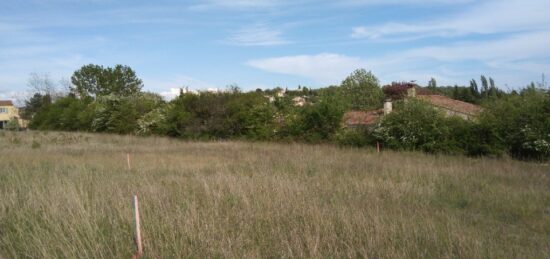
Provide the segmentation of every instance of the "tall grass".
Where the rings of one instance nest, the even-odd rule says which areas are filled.
[[[509,160],[475,159],[461,157],[431,156],[418,153],[375,152],[367,149],[343,149],[331,146],[234,142],[185,142],[155,137],[145,138],[103,135],[29,132],[25,133],[0,133],[0,257],[11,258],[130,258],[135,249],[133,243],[132,194],[139,194],[145,256],[153,258],[214,257],[245,258],[274,257],[465,258],[550,258],[550,166]],[[132,170],[127,170],[126,153],[131,153]]]

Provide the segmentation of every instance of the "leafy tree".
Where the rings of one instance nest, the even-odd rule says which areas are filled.
[[[487,97],[489,92],[489,86],[487,78],[483,75],[481,75],[482,92],[481,92],[483,97]]]
[[[143,86],[142,81],[138,78],[136,74],[129,66],[117,65],[113,68],[105,68],[102,66],[89,64],[74,72],[71,81],[74,86],[73,91],[81,97],[85,97],[89,96],[94,97],[103,96],[111,94],[123,96],[128,96],[136,94],[140,92]]]
[[[31,98],[25,101],[25,105],[23,109],[22,108],[21,116],[23,119],[30,120],[34,117],[35,114],[46,108],[46,106],[51,105],[52,101],[52,100],[51,96],[47,94],[35,93]]]
[[[461,151],[452,135],[452,130],[442,112],[436,110],[424,102],[415,100],[409,100],[408,102],[402,103],[400,107],[394,112],[386,116],[382,119],[381,123],[376,126],[372,133],[377,140],[383,143],[387,147],[400,150],[417,150],[434,153],[440,152],[447,153],[461,153]]]
[[[472,96],[477,97],[479,95],[479,91],[477,83],[473,78],[470,82],[470,92]]]
[[[357,69],[341,83],[341,93],[342,97],[351,109],[355,109],[364,110],[378,108],[382,103],[383,97],[383,93],[379,85],[379,81],[370,71],[368,72],[364,69]]]
[[[506,146],[509,154],[516,158],[527,159],[547,160],[550,156],[550,97],[544,89],[526,88],[518,95],[512,95],[493,101],[481,116],[480,123],[483,127],[493,129],[501,141],[501,145]]]
[[[7,130],[16,131],[20,130],[20,127],[19,122],[16,118],[12,118],[14,119],[9,120],[4,129]]]
[[[300,140],[310,142],[318,142],[330,140],[335,133],[341,128],[342,119],[344,112],[344,105],[334,96],[322,96],[318,102],[312,105],[309,105],[297,110],[283,131],[283,135],[291,136]]]
[[[433,92],[434,91],[437,89],[437,83],[435,78],[431,78],[428,84],[428,89]]]

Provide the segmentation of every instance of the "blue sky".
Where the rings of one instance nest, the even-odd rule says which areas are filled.
[[[392,81],[415,80],[424,85],[433,76],[441,84],[466,85],[471,78],[478,78],[482,74],[492,76],[500,87],[511,89],[521,87],[532,81],[540,81],[542,72],[550,75],[550,0],[342,0],[338,1],[310,0],[197,0],[190,1],[96,0],[1,0],[0,5],[0,98],[11,98],[25,92],[30,73],[48,74],[55,80],[70,78],[72,72],[83,65],[91,63],[109,66],[119,64],[130,65],[144,81],[145,89],[169,95],[171,90],[184,86],[194,89],[223,88],[230,84],[236,84],[247,90],[279,86],[294,88],[300,85],[320,87],[338,83],[356,68],[371,70],[386,84]]]

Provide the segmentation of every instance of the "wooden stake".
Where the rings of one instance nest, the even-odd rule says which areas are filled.
[[[377,152],[380,153],[380,144],[381,143],[377,142]]]
[[[127,153],[127,164],[128,170],[131,170],[130,155],[131,154]]]
[[[143,252],[142,242],[141,242],[140,221],[139,209],[138,198],[135,194],[133,198],[134,202],[135,220],[135,240],[136,248],[137,250],[135,256],[134,254],[134,258],[138,258],[142,256]]]

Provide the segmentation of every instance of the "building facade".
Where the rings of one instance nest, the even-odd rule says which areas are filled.
[[[13,105],[13,102],[9,100],[0,100],[0,129],[4,129],[7,127],[9,122],[13,120],[16,120],[19,126],[20,127],[24,127],[26,126],[24,120],[21,119],[19,113],[19,109]]]

